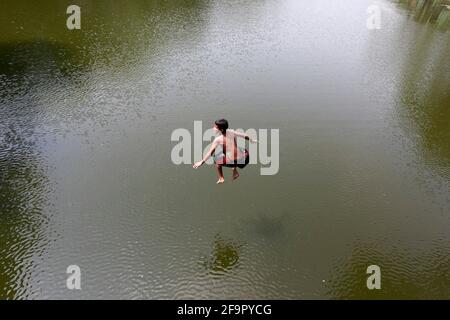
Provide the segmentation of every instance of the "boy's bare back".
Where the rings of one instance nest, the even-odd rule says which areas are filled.
[[[216,138],[214,142],[217,146],[221,146],[222,150],[226,149],[226,154],[227,158],[227,162],[233,161],[241,158],[245,155],[238,149],[236,139],[237,135],[235,130],[228,129],[225,136],[223,135],[220,136]]]

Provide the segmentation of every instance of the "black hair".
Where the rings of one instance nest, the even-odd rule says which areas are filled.
[[[225,135],[226,131],[227,130],[229,125],[228,126],[228,121],[225,119],[220,119],[215,121],[215,124],[219,130],[220,130],[223,135]]]

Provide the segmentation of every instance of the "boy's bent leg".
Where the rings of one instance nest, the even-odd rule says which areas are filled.
[[[237,179],[239,176],[239,174],[237,170],[237,167],[233,167],[232,175],[232,179],[233,181]]]
[[[220,184],[218,183],[223,183],[224,181],[222,166],[223,165],[217,164],[216,163],[216,167],[218,178],[218,179],[217,183]]]

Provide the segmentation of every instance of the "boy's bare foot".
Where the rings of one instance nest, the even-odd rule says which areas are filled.
[[[219,178],[217,182],[215,183],[219,184],[224,183],[224,178]]]
[[[235,180],[240,176],[237,170],[233,172],[232,180],[234,181]]]

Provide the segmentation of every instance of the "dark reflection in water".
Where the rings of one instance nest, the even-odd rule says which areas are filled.
[[[36,94],[41,83],[54,83],[65,72],[63,60],[58,58],[59,53],[67,52],[66,48],[47,41],[26,41],[22,42],[0,43],[0,113],[1,117],[0,128],[0,299],[30,298],[40,293],[32,277],[35,267],[41,263],[49,242],[53,236],[49,228],[50,212],[46,211],[51,185],[47,177],[47,164],[40,148],[42,138],[37,129],[45,111],[40,108]]]
[[[227,273],[231,270],[239,266],[240,255],[243,245],[244,244],[238,244],[231,240],[223,238],[221,235],[217,234],[214,239],[213,248],[213,252],[209,258],[202,259],[201,264],[207,269],[210,274],[217,276],[223,275]]]
[[[174,86],[179,78],[173,80],[170,88],[162,86],[161,79],[179,65],[171,65],[171,69],[165,69],[164,58],[180,53],[172,51],[174,46],[180,46],[180,50],[188,50],[191,42],[199,38],[207,21],[205,13],[206,2],[199,0],[154,1],[96,1],[82,0],[77,3],[82,9],[82,30],[70,31],[65,27],[67,3],[55,0],[49,0],[38,4],[27,1],[17,1],[4,6],[0,12],[0,95],[6,103],[16,103],[12,99],[18,96],[23,100],[33,93],[37,95],[47,92],[48,96],[42,97],[52,102],[59,101],[51,112],[46,112],[46,119],[41,119],[41,124],[52,121],[51,127],[64,123],[92,121],[103,125],[116,120],[119,116],[126,117],[133,111],[139,114],[140,99],[147,94],[144,109],[160,105],[158,99],[165,95],[172,94]],[[136,87],[131,76],[141,73],[140,68],[152,66],[148,71],[148,82],[142,87]]]
[[[349,256],[342,258],[334,268],[330,280],[326,283],[327,293],[331,298],[338,299],[432,299],[437,296],[448,297],[450,285],[449,271],[450,259],[448,254],[449,246],[441,240],[436,240],[433,250],[424,251],[420,254],[411,255],[407,250],[393,246],[389,248],[378,246],[372,243],[362,243],[355,246]],[[381,289],[368,290],[367,285],[367,278],[371,275],[366,273],[369,265],[376,265],[380,267],[381,275]]]
[[[73,79],[80,70],[81,65],[75,65],[71,62],[74,58],[74,51],[68,46],[60,43],[43,40],[29,40],[21,42],[16,42],[0,43],[0,96],[3,100],[3,104],[13,99],[17,96],[28,97],[43,84],[50,82],[55,85],[68,84],[67,80]],[[14,108],[11,105],[9,112],[17,115],[26,110]]]
[[[399,0],[398,2],[404,7],[410,10],[412,18],[417,21],[423,23],[431,23],[436,25],[439,29],[443,30],[447,30],[450,25],[450,0]]]
[[[402,120],[411,135],[424,152],[422,156],[425,162],[437,168],[442,168],[441,173],[449,175],[448,169],[450,162],[450,66],[448,62],[450,49],[450,38],[436,50],[432,45],[432,35],[425,35],[418,32],[413,34],[411,41],[411,48],[406,54],[402,70],[399,98],[401,106],[400,112]]]
[[[138,64],[142,59],[144,55],[154,54],[164,48],[167,41],[181,37],[189,38],[193,36],[192,29],[198,33],[198,26],[205,22],[205,17],[199,14],[199,8],[205,6],[205,2],[200,0],[152,1],[97,1],[81,0],[76,3],[82,8],[82,29],[75,31],[68,31],[65,24],[67,18],[66,9],[68,4],[55,0],[47,0],[38,4],[20,0],[12,5],[5,6],[0,13],[0,25],[3,32],[0,36],[0,42],[6,43],[13,42],[13,46],[17,46],[17,42],[24,43],[22,49],[40,50],[44,54],[48,54],[66,70],[72,74],[82,70],[91,71],[95,68],[117,68]],[[26,45],[31,38],[35,41],[32,45]]]
[[[2,134],[0,141],[0,299],[25,298],[34,295],[36,288],[31,288],[30,279],[35,262],[45,252],[48,233],[47,226],[49,222],[49,216],[43,210],[45,203],[48,184],[39,155],[34,148],[33,143],[29,141],[18,128],[10,124],[8,128],[0,127]]]
[[[288,216],[288,212],[284,212],[281,214],[276,215],[268,213],[263,212],[259,212],[256,217],[249,218],[244,220],[248,226],[250,230],[257,234],[266,238],[274,238],[283,236],[285,227],[284,225],[285,221]]]

